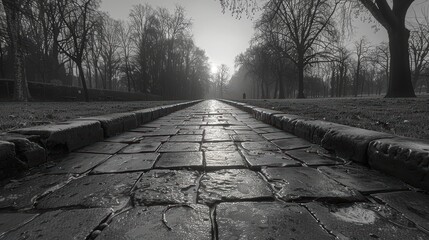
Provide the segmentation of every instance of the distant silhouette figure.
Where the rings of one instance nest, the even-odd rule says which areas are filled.
[[[246,99],[246,93],[243,93],[243,99]]]

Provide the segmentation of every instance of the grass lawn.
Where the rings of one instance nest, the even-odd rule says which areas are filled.
[[[278,100],[239,100],[251,105],[278,110],[290,114],[294,114],[347,125],[404,136],[429,140],[429,96],[420,96],[415,99],[395,99],[373,98],[344,98],[322,99],[306,99],[300,100],[296,99]]]
[[[26,103],[14,102],[0,102],[0,132],[8,131],[13,129],[46,124],[74,119],[80,117],[103,115],[111,113],[120,113],[143,109],[152,107],[177,103],[183,101],[139,101],[137,102],[54,102],[30,102]]]

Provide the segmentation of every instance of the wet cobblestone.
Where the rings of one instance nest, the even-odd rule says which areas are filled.
[[[202,102],[183,110],[178,111],[76,151],[30,171],[25,176],[0,183],[0,239],[205,239],[420,239],[429,239],[429,224],[428,195],[401,182],[362,165],[351,164],[334,156],[321,147],[259,121],[249,114],[219,101],[210,100]]]

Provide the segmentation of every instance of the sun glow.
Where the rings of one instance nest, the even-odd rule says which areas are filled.
[[[213,74],[217,72],[218,67],[215,63],[211,63],[210,66],[210,70],[212,74]]]

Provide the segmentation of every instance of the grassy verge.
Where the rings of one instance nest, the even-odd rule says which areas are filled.
[[[9,131],[14,129],[32,126],[48,124],[54,122],[59,122],[74,119],[80,117],[102,115],[112,113],[118,113],[127,112],[158,106],[173,104],[182,101],[143,101],[139,102],[92,102],[88,103],[84,102],[31,102],[27,103],[13,102],[0,102],[0,132]]]
[[[319,119],[366,129],[390,133],[402,136],[424,139],[429,140],[429,96],[424,96],[414,99],[394,99],[372,98],[354,98],[314,99],[308,99],[300,100],[296,99],[280,100],[240,100],[251,105],[278,110],[286,113]]]

